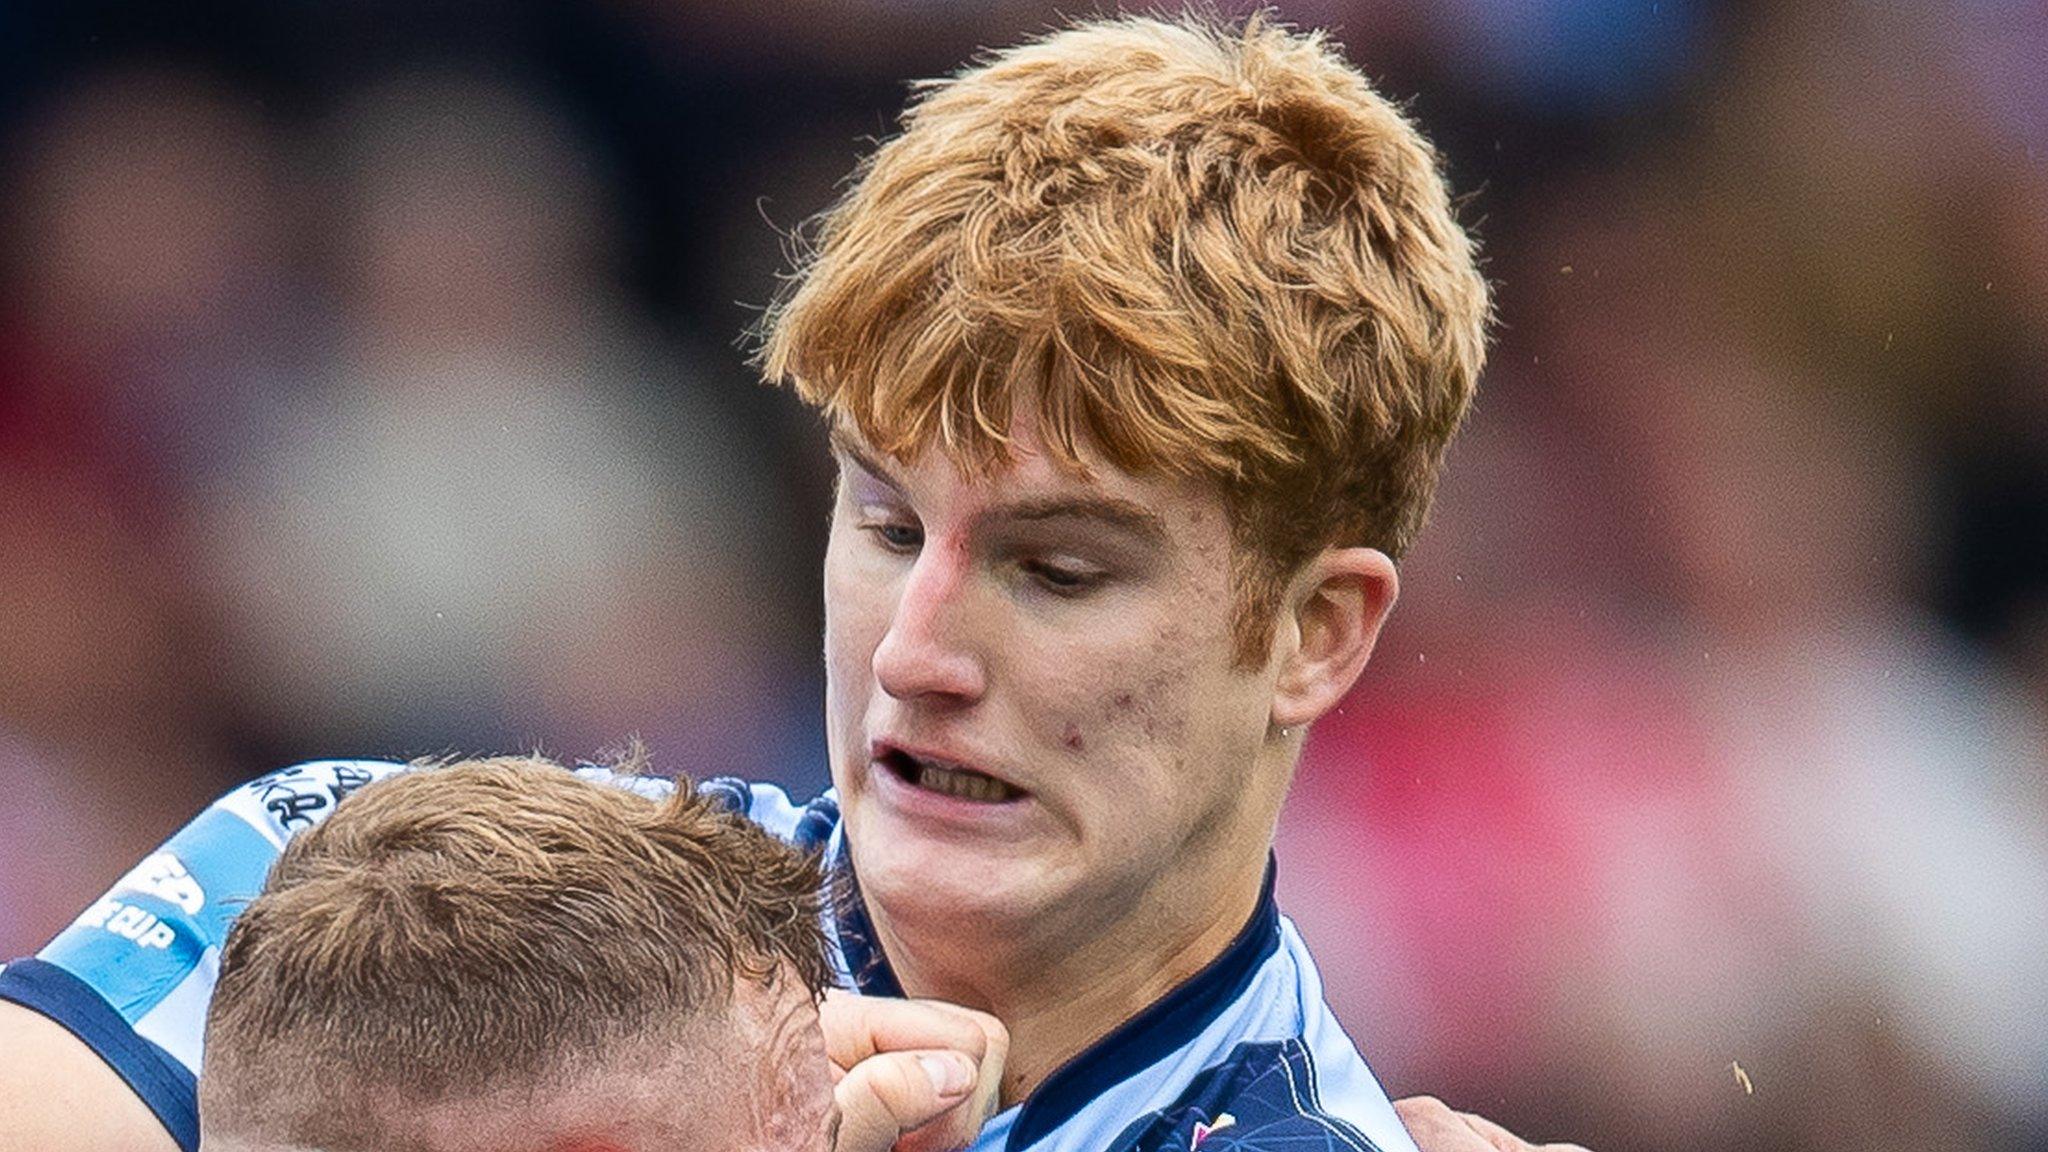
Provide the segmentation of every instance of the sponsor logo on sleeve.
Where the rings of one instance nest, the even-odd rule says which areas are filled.
[[[147,858],[116,883],[115,891],[130,890],[146,893],[178,907],[188,915],[197,914],[204,905],[205,897],[203,889],[177,856],[167,852],[158,852]]]
[[[104,896],[92,906],[73,923],[78,927],[99,929],[133,941],[139,948],[164,949],[175,941],[175,930],[159,918],[141,907]]]
[[[362,767],[342,763],[313,767],[299,767],[266,776],[245,786],[262,805],[279,831],[286,834],[312,825],[325,817],[332,806],[373,779],[372,773]]]

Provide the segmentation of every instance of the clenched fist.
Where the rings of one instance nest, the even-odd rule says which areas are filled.
[[[876,998],[828,992],[819,1015],[837,1082],[835,1097],[841,1118],[834,1152],[950,1152],[967,1147],[997,1108],[999,1087],[1010,1040],[1005,1026],[988,1014],[935,1001]]]

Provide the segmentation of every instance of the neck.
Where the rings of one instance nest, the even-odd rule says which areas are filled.
[[[1003,924],[965,931],[957,919],[930,932],[891,920],[885,909],[870,904],[871,919],[906,995],[962,1004],[992,1013],[1009,1028],[1011,1044],[1000,1096],[1003,1108],[1021,1102],[1055,1071],[1210,964],[1227,948],[1255,912],[1264,881],[1264,854],[1229,871],[1232,880],[1196,909],[1173,897],[1187,889],[1168,880],[1156,885],[1151,898],[1103,923],[1085,927]]]

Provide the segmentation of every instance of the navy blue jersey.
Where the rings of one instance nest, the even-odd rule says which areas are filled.
[[[1323,1001],[1319,976],[1294,926],[1277,911],[1270,878],[1251,921],[1217,960],[1050,1076],[1028,1099],[993,1118],[970,1152],[1267,1152],[1334,1149],[1416,1152],[1382,1089]],[[0,996],[44,1013],[85,1041],[145,1100],[186,1152],[198,1150],[196,1079],[203,1062],[203,1026],[225,936],[237,910],[260,892],[269,868],[291,836],[325,818],[349,792],[408,766],[380,761],[320,761],[274,773],[228,793],[129,873],[36,956],[0,968]],[[799,806],[777,787],[718,778],[699,786],[788,842],[823,851],[829,867],[845,866],[843,830],[832,794]],[[870,944],[857,894],[827,914],[839,980],[866,994],[901,995],[885,958]],[[583,768],[578,773],[658,798],[674,786],[667,780]]]

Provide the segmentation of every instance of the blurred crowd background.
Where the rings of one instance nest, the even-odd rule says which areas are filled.
[[[2048,10],[2032,0],[1302,0],[1278,11],[1329,28],[1443,148],[1498,285],[1501,322],[1489,372],[1381,651],[1342,713],[1316,728],[1280,850],[1284,904],[1316,947],[1338,1008],[1396,1093],[1432,1092],[1533,1134],[1603,1149],[2048,1149]],[[789,239],[893,120],[912,81],[1047,27],[1072,5],[873,0],[717,6],[643,0],[69,3],[0,5],[0,956],[29,953],[169,831],[233,782],[305,757],[531,749],[586,757],[637,733],[664,766],[822,787],[819,561],[828,485],[818,429],[792,401],[753,382],[743,335],[787,266]]]

